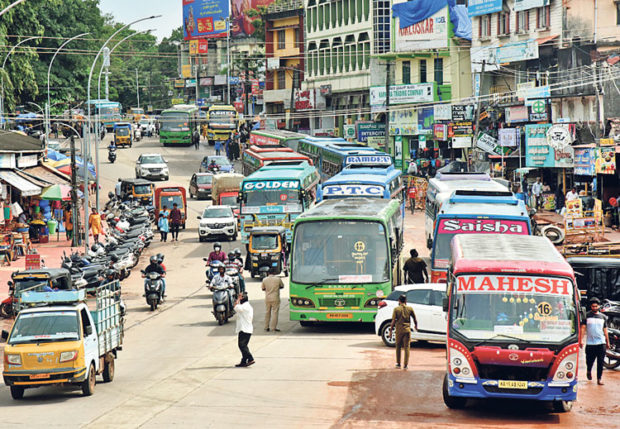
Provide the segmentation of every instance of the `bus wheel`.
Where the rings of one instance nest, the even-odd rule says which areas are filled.
[[[447,373],[444,378],[442,391],[443,395],[443,399],[446,406],[451,409],[461,409],[465,407],[466,403],[466,398],[460,397],[450,396],[448,390],[448,378]]]
[[[300,325],[303,327],[310,327],[314,326],[314,322],[310,321],[300,321]]]
[[[574,401],[565,401],[561,400],[559,401],[553,401],[552,403],[554,412],[562,413],[566,412],[570,412],[572,410],[573,402]]]

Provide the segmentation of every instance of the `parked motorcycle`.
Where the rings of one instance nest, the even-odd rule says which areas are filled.
[[[158,305],[161,304],[163,296],[163,280],[162,275],[156,272],[152,272],[146,273],[146,271],[142,269],[142,277],[146,278],[145,285],[145,296],[147,304],[149,305],[152,311],[156,310]]]
[[[10,318],[15,316],[14,305],[18,301],[14,296],[14,289],[15,291],[14,285],[10,284],[9,287],[9,296],[0,303],[0,316],[4,318]]]
[[[109,147],[108,150],[108,160],[110,163],[114,163],[116,159],[117,156],[116,151],[116,147]]]
[[[610,343],[610,347],[606,350],[606,354],[603,360],[603,364],[605,368],[612,369],[616,368],[620,366],[620,330],[612,328],[608,328],[608,334]]]
[[[608,320],[608,327],[613,329],[620,330],[620,302],[604,299],[600,311],[607,316]]]

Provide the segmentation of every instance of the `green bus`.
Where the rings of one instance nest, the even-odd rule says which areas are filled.
[[[191,145],[198,141],[200,137],[198,126],[199,120],[199,110],[197,106],[193,105],[176,105],[170,109],[164,110],[160,116],[160,142],[163,146],[176,145]]]
[[[327,322],[334,321],[373,322],[377,311],[378,303],[392,291],[395,286],[401,283],[400,252],[403,246],[403,224],[400,202],[394,199],[359,198],[327,199],[300,215],[294,222],[290,262],[290,318],[305,327],[316,321]]]
[[[308,136],[306,135],[286,130],[255,130],[250,132],[250,145],[253,145],[261,147],[267,146],[268,147],[287,147],[297,152],[299,141]]]

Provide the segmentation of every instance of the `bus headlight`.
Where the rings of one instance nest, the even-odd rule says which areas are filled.
[[[453,376],[461,378],[473,378],[472,371],[471,367],[467,359],[464,354],[454,348],[449,348],[449,356],[450,370]]]
[[[291,304],[298,307],[314,307],[314,304],[312,300],[307,298],[293,297],[291,299]]]
[[[378,307],[379,303],[382,300],[378,298],[372,298],[368,300],[367,300],[364,306],[367,307],[374,307],[374,308]]]
[[[558,364],[554,365],[555,369],[553,376],[552,382],[570,382],[574,380],[576,376],[576,372],[573,370],[576,368],[578,357],[578,350],[577,346],[569,346],[561,351],[557,359]]]

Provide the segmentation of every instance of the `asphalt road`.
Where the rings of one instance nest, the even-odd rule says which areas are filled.
[[[116,364],[116,374],[113,383],[98,382],[93,397],[82,397],[78,390],[43,388],[27,391],[23,401],[12,401],[7,387],[0,387],[0,420],[4,426],[61,427],[243,427],[460,427],[513,428],[598,426],[618,427],[620,372],[605,372],[606,385],[601,387],[586,381],[580,383],[579,399],[571,414],[558,415],[537,404],[514,402],[479,402],[462,411],[448,411],[441,399],[441,382],[445,368],[445,351],[442,345],[419,345],[414,348],[409,371],[393,369],[393,350],[384,347],[371,326],[344,324],[304,328],[288,320],[287,289],[283,290],[279,333],[263,331],[264,305],[258,280],[245,280],[253,308],[255,333],[249,344],[257,364],[247,368],[234,368],[240,358],[233,322],[219,327],[211,312],[211,294],[204,286],[204,258],[212,248],[212,243],[198,243],[196,216],[209,202],[191,200],[189,204],[188,228],[180,233],[180,242],[152,243],[138,268],[145,266],[149,255],[160,252],[166,255],[168,301],[151,313],[142,297],[142,281],[137,270],[123,284],[123,294],[128,306],[125,342]],[[193,148],[162,148],[155,139],[147,139],[128,149],[119,150],[117,163],[109,165],[105,150],[100,151],[104,197],[119,177],[133,177],[135,161],[140,153],[160,152],[168,159],[171,173],[170,182],[187,186],[190,175],[197,170],[203,156],[213,151],[203,143],[198,151]],[[423,212],[407,219],[407,244],[423,251]],[[240,242],[222,242],[225,250],[241,246]]]

